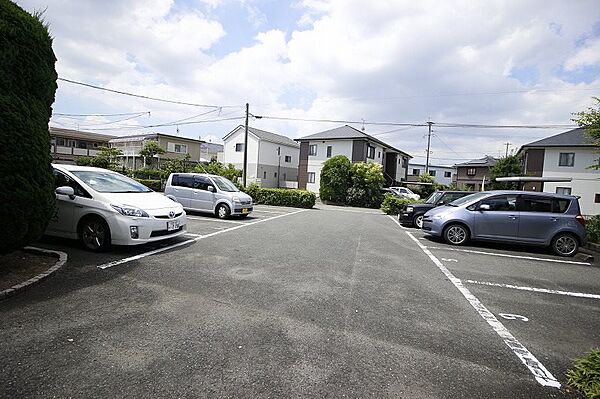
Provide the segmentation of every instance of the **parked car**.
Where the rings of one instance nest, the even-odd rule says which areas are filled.
[[[399,197],[415,200],[420,200],[420,195],[416,194],[409,189],[405,187],[389,187],[389,189],[396,193]]]
[[[134,245],[176,237],[185,233],[187,221],[185,212],[180,204],[121,174],[101,168],[53,164],[57,202],[57,211],[44,234],[68,238],[79,239],[86,248],[93,251],[107,250],[111,244],[120,245]]]
[[[452,202],[447,206],[434,208],[425,214],[423,220],[423,229],[426,233],[443,238],[448,243],[454,245],[464,244],[470,239],[495,241],[545,246],[549,246],[555,254],[562,256],[573,256],[578,250],[579,246],[586,243],[585,221],[580,212],[578,198],[574,196],[522,191],[491,191],[468,195]]]
[[[243,217],[247,217],[253,210],[253,201],[251,197],[245,193],[241,192],[231,181],[221,176],[207,174],[191,173],[176,173],[170,175],[166,183],[165,190],[165,195],[181,204],[184,209],[202,212],[210,212],[222,219],[227,218],[232,215],[237,215]]]
[[[428,211],[433,208],[447,204],[457,199],[475,193],[470,191],[436,191],[430,195],[424,203],[410,204],[404,206],[398,217],[401,224],[407,226],[414,226],[418,228],[422,228],[423,215]]]

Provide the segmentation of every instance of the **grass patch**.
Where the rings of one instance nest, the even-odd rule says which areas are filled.
[[[600,399],[600,348],[596,348],[583,358],[577,360],[572,368],[567,371],[567,379],[569,384],[577,389],[590,399]]]

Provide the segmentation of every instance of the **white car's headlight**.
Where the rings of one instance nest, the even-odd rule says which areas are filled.
[[[234,202],[241,202],[239,196],[233,196],[232,199]]]
[[[414,210],[415,209],[411,206],[409,206],[406,208],[406,212],[408,213],[412,213]]]
[[[111,204],[112,207],[116,210],[123,215],[127,216],[138,217],[149,217],[149,215],[144,211],[138,208],[130,206],[125,205],[121,206]]]

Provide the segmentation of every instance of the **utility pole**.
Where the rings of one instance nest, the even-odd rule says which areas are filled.
[[[243,186],[246,187],[247,183],[247,172],[248,140],[248,132],[249,110],[249,103],[246,103],[245,127],[244,144],[243,170]]]
[[[278,164],[277,181],[277,188],[280,188],[280,166],[281,156],[280,152],[281,148],[280,145],[277,150],[278,158]]]
[[[430,149],[430,143],[431,139],[432,127],[433,122],[429,121],[427,122],[428,126],[428,140],[427,149],[426,160],[425,173],[428,174],[429,165]]]
[[[508,155],[509,147],[509,145],[512,143],[506,142],[505,144],[506,146],[505,157],[509,156]]]

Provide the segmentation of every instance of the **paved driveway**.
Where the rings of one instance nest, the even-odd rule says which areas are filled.
[[[9,397],[504,397],[562,397],[570,393],[551,386],[565,383],[564,373],[573,358],[599,344],[600,299],[559,293],[600,294],[600,268],[566,262],[535,250],[513,251],[503,247],[465,247],[460,253],[413,230],[403,230],[394,220],[377,212],[330,207],[310,210],[259,206],[251,219],[224,221],[198,214],[190,217],[188,236],[158,245],[118,249],[108,254],[90,255],[69,241],[46,239],[39,245],[68,251],[70,261],[58,274],[21,295],[0,303],[0,396]],[[550,258],[561,262],[521,258]],[[510,257],[478,253],[502,253]]]

